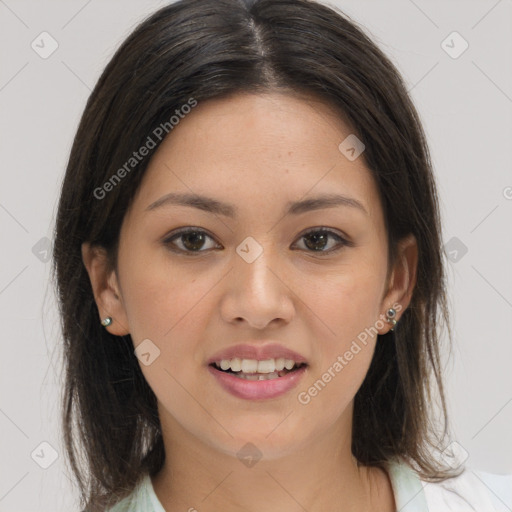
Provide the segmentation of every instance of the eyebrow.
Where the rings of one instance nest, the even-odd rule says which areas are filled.
[[[191,207],[207,212],[232,218],[236,217],[238,212],[238,208],[231,204],[225,203],[209,197],[197,194],[189,193],[170,193],[163,196],[148,206],[145,211],[152,211],[161,207],[171,205],[175,205]],[[295,201],[291,201],[286,204],[285,215],[298,215],[310,211],[341,206],[351,207],[359,210],[368,215],[367,211],[361,202],[354,198],[338,194],[324,194],[312,198]]]

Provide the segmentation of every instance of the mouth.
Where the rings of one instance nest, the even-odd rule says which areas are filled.
[[[309,365],[304,362],[296,362],[290,359],[279,358],[262,360],[233,358],[232,360],[222,360],[213,362],[209,366],[218,371],[238,378],[251,381],[258,381],[273,380],[285,377],[287,375],[295,372]]]

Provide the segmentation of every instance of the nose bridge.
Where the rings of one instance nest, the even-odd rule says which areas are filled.
[[[258,240],[252,236],[248,236],[240,243],[236,249],[238,259],[236,263],[235,274],[247,284],[247,280],[249,280],[249,288],[254,291],[260,291],[268,285],[272,286],[276,280],[275,269],[278,265],[276,260],[278,255],[273,246],[271,236],[259,237]]]
[[[233,272],[229,285],[226,290],[223,312],[226,320],[238,319],[242,318],[254,326],[263,327],[276,318],[284,319],[288,321],[291,317],[293,310],[289,289],[284,283],[284,279],[279,274],[282,267],[279,261],[280,257],[272,245],[272,236],[263,237],[259,240],[249,236],[237,246]]]

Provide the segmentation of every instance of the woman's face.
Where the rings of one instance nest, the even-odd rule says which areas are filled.
[[[386,333],[391,326],[383,320],[388,307],[406,308],[410,297],[414,256],[409,257],[409,270],[397,267],[387,288],[388,252],[385,226],[377,188],[362,158],[350,159],[337,147],[352,133],[325,104],[278,94],[242,95],[200,103],[176,125],[154,155],[121,228],[117,274],[112,274],[99,311],[113,317],[112,334],[130,334],[139,354],[141,370],[156,395],[163,429],[169,437],[192,436],[220,451],[234,455],[249,441],[270,459],[292,451],[327,433],[350,436],[353,399],[369,368],[377,338],[375,332]],[[210,362],[225,358],[236,369],[236,359],[276,360],[259,367],[266,372],[289,350],[308,364],[277,379],[251,381],[212,368]],[[170,199],[171,194],[203,197],[185,204]],[[255,371],[254,363],[239,361],[249,374]],[[193,229],[193,233],[178,235],[183,228]],[[323,201],[329,195],[347,199]],[[249,353],[236,346],[241,344],[249,345]]]

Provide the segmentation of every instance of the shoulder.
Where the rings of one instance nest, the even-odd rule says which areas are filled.
[[[135,489],[132,493],[117,503],[112,507],[107,509],[106,512],[138,512],[140,509],[140,504],[139,506],[140,499]]]
[[[466,465],[460,475],[437,482],[429,482],[421,479],[416,470],[405,460],[399,457],[388,461],[388,471],[393,489],[397,508],[402,512],[475,512],[512,512],[512,474],[499,475],[478,470]]]
[[[149,475],[145,474],[139,481],[136,486],[130,494],[110,508],[105,512],[165,512],[152,493],[151,481]]]
[[[512,508],[512,474],[501,475],[489,473],[466,467],[460,475],[437,483],[426,482],[422,481],[423,490],[429,511],[452,511],[463,512],[468,511],[509,512]]]

